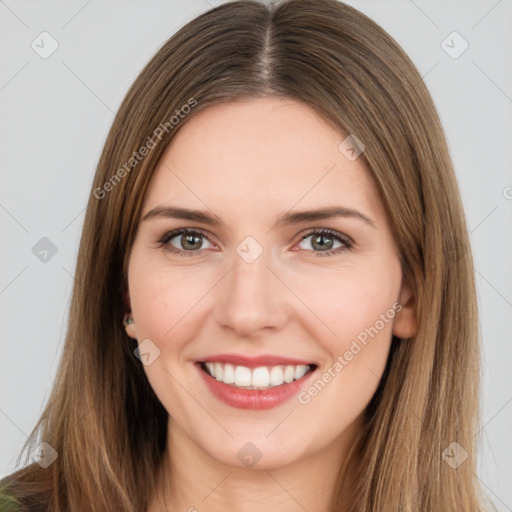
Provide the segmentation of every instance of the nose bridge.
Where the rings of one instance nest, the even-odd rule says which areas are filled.
[[[228,276],[221,292],[223,296],[217,304],[217,318],[221,325],[237,331],[239,335],[249,336],[264,328],[276,328],[283,322],[285,313],[283,290],[279,290],[279,285],[278,281],[269,268],[271,264],[270,252],[255,244],[253,240],[247,240],[238,245],[232,256],[232,269]]]

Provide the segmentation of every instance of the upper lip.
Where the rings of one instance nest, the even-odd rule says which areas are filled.
[[[237,366],[244,366],[250,368],[255,368],[265,366],[292,365],[304,365],[317,366],[313,362],[275,355],[268,355],[250,356],[235,354],[218,354],[214,355],[208,356],[198,362],[209,362],[228,363]]]

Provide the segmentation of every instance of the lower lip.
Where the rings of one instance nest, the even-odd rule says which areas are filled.
[[[299,393],[301,389],[311,377],[315,370],[309,372],[304,376],[296,381],[289,383],[273,387],[266,390],[252,390],[237,388],[219,381],[207,374],[201,367],[200,363],[197,363],[198,370],[211,392],[220,400],[230,406],[241,409],[263,410],[279,406],[283,403]]]

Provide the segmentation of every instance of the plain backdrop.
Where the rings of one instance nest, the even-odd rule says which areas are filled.
[[[0,0],[0,342],[0,477],[10,473],[24,441],[36,422],[51,389],[64,340],[78,244],[91,182],[107,132],[125,93],[146,62],[173,33],[197,15],[222,2],[211,0],[142,1],[112,0],[50,1]],[[476,434],[479,444],[479,479],[499,511],[512,511],[512,297],[511,274],[512,250],[512,2],[508,0],[457,1],[407,0],[367,0],[348,2],[375,20],[401,44],[423,75],[442,118],[459,181],[469,225],[476,264],[483,345],[482,425]],[[47,261],[41,261],[37,248],[48,247]]]

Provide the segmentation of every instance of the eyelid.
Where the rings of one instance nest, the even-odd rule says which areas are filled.
[[[299,235],[299,238],[302,240],[307,237],[316,234],[324,234],[326,233],[335,237],[339,238],[349,245],[354,245],[354,240],[349,236],[344,233],[334,229],[322,227],[312,227],[314,228],[309,228]]]
[[[173,239],[182,235],[198,235],[205,239],[209,242],[214,245],[220,245],[211,239],[215,237],[206,230],[198,228],[190,228],[184,227],[182,228],[178,228],[167,231],[161,236],[159,238],[157,242],[160,246],[164,246],[168,244]],[[191,252],[189,253],[197,252],[199,253],[201,251],[183,251],[186,252]],[[180,249],[173,248],[178,251]]]
[[[291,249],[297,251],[304,251],[316,257],[319,256],[325,256],[327,257],[336,255],[347,250],[352,250],[355,244],[352,238],[345,234],[336,230],[328,228],[315,228],[311,228],[304,233],[301,233],[299,241],[294,244],[294,246],[313,235],[326,235],[340,242],[343,246],[336,248],[323,251],[318,251],[299,249]]]

